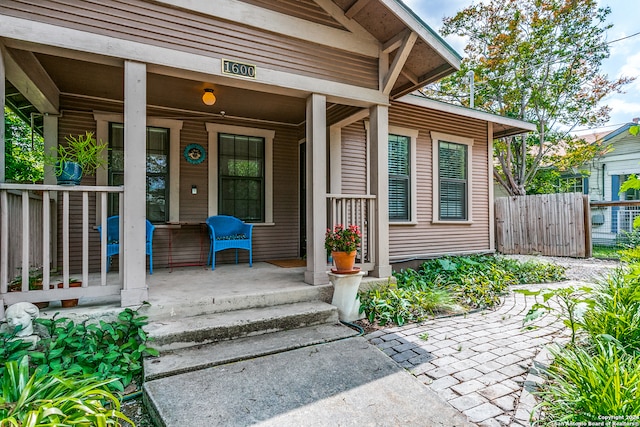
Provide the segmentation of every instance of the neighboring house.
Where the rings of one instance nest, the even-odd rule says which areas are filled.
[[[590,174],[584,185],[587,189],[591,201],[602,202],[631,201],[640,201],[640,193],[636,190],[630,190],[620,194],[620,187],[628,178],[632,174],[640,174],[640,136],[635,136],[628,132],[631,126],[637,125],[637,119],[632,123],[628,123],[603,137],[600,142],[605,147],[609,147],[607,152],[593,161],[588,167]],[[636,206],[606,206],[602,207],[593,207],[591,214],[593,239],[596,244],[615,243],[617,236],[624,232],[629,232],[633,230],[633,219],[640,214],[640,208]]]
[[[372,276],[388,277],[393,263],[447,254],[493,251],[492,139],[534,130],[534,125],[411,95],[414,90],[457,70],[461,58],[399,0],[310,0],[275,2],[264,0],[191,1],[185,0],[73,2],[4,0],[0,5],[0,105],[7,97],[42,116],[45,145],[52,148],[68,135],[92,131],[110,144],[109,167],[95,177],[86,177],[78,193],[55,186],[40,189],[53,201],[58,220],[51,229],[52,252],[45,243],[44,256],[66,274],[105,270],[96,225],[104,224],[104,217],[121,212],[126,230],[121,246],[121,283],[111,286],[89,287],[90,295],[120,294],[123,307],[147,300],[144,238],[146,217],[155,224],[154,271],[173,262],[197,261],[208,244],[199,224],[211,215],[230,214],[254,223],[254,261],[307,256],[305,283],[328,283],[324,235],[326,228],[337,222],[361,224],[365,236],[359,265]],[[203,93],[212,88],[217,102],[205,106]],[[8,246],[0,246],[0,264],[6,266]],[[0,273],[0,289],[5,292],[9,272]],[[0,197],[7,189],[23,187],[0,183]],[[16,301],[16,295],[2,294],[6,302]],[[56,183],[49,170],[45,184]],[[0,154],[5,151],[0,133]]]

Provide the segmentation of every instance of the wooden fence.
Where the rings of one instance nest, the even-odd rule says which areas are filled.
[[[495,205],[496,247],[498,252],[505,254],[534,254],[551,256],[586,257],[591,257],[591,225],[588,196],[578,193],[553,194],[495,198]]]

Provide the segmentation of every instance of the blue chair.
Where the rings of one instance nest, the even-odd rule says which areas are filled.
[[[208,227],[210,240],[211,240],[208,261],[211,265],[213,271],[215,268],[215,253],[227,249],[236,249],[236,264],[238,264],[238,249],[244,249],[249,251],[249,266],[252,267],[252,234],[253,224],[248,224],[237,218],[232,216],[222,215],[208,217],[206,223]]]
[[[111,257],[119,254],[119,216],[113,216],[108,218],[107,219],[107,263],[106,267],[108,273],[111,263]],[[155,226],[146,219],[146,242],[145,253],[149,256],[150,270],[150,274],[153,274],[153,250],[152,243]],[[100,233],[100,237],[102,240],[102,230],[101,225],[97,227]]]

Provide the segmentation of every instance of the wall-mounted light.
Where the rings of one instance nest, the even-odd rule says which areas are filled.
[[[216,97],[213,92],[214,92],[213,89],[207,88],[206,88],[202,97],[202,100],[204,104],[209,106],[214,105],[216,101]]]
[[[191,194],[193,195],[197,195],[198,193],[198,189],[196,185],[192,185],[191,190]]]

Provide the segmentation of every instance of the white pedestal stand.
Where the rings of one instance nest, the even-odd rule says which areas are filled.
[[[359,314],[360,302],[357,294],[361,280],[365,273],[360,271],[353,274],[340,274],[328,272],[329,278],[334,287],[334,291],[332,304],[338,308],[339,317],[341,321],[350,322],[363,318],[363,316]]]

